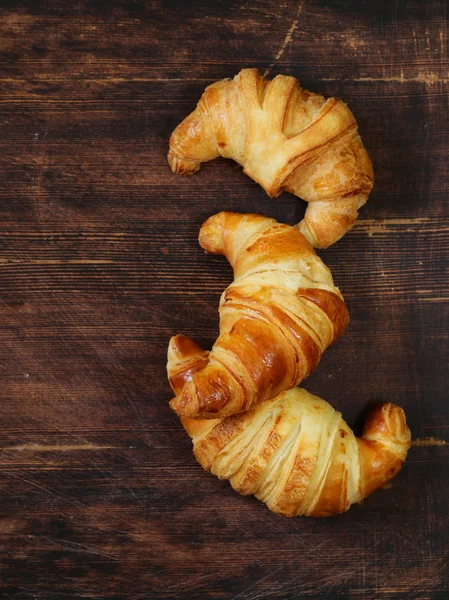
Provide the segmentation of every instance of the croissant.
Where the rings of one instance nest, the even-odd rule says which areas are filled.
[[[302,234],[296,229],[259,215],[221,212],[208,219],[201,228],[199,238],[200,245],[209,252],[226,255],[234,270],[234,281],[223,293],[220,302],[220,334],[204,364],[204,368],[192,377],[177,398],[172,400],[171,407],[180,415],[196,418],[209,418],[222,417],[246,410],[256,404],[298,384],[316,367],[325,349],[342,334],[349,321],[348,311],[340,292],[334,285],[331,273]]]
[[[253,494],[274,512],[287,517],[300,515],[315,516],[329,516],[344,512],[353,504],[361,501],[396,475],[405,461],[411,438],[402,409],[390,403],[378,406],[371,414],[365,424],[362,438],[356,438],[339,413],[323,400],[300,388],[294,388],[261,403],[249,411],[222,419],[206,420],[180,419],[193,441],[194,454],[203,468],[223,479],[227,479],[236,491],[244,495]],[[171,340],[169,351],[169,369],[176,394],[180,394],[196,372],[203,368],[208,354],[188,338],[179,336]]]
[[[171,137],[168,158],[172,171],[179,174],[192,174],[200,168],[200,164],[220,156],[233,159],[244,167],[244,172],[263,187],[270,197],[277,197],[284,189],[308,202],[304,218],[297,227],[314,247],[325,248],[340,239],[353,225],[358,215],[358,209],[365,204],[373,185],[372,165],[358,133],[356,120],[345,103],[335,98],[328,99],[301,88],[294,77],[279,75],[270,81],[263,78],[256,69],[244,69],[235,77],[217,82],[207,87],[194,111],[176,128]]]

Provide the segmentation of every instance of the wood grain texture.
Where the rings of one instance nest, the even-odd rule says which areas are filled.
[[[239,600],[318,598],[445,599],[449,597],[449,445],[449,417],[447,403],[449,348],[448,220],[449,72],[447,3],[443,0],[388,2],[338,0],[225,2],[49,0],[42,2],[5,0],[0,17],[0,422],[0,596],[16,600],[122,599]],[[164,369],[169,336],[182,331],[209,347],[218,333],[217,311],[220,294],[232,278],[224,258],[205,255],[197,243],[198,230],[204,219],[220,209],[258,212],[292,224],[298,222],[305,207],[288,193],[273,201],[231,161],[215,160],[190,179],[173,176],[165,160],[170,132],[192,110],[207,83],[235,74],[243,66],[295,75],[310,90],[343,98],[352,108],[375,167],[376,186],[353,232],[322,254],[348,303],[352,319],[346,334],[327,353],[304,387],[335,405],[357,432],[373,401],[393,401],[405,409],[414,439],[429,441],[412,446],[406,466],[390,487],[335,519],[283,519],[272,514],[253,498],[240,498],[227,484],[203,472],[192,456],[191,443],[167,405],[171,396]]]

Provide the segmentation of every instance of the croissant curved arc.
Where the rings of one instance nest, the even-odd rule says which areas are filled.
[[[262,77],[256,69],[243,69],[235,78],[217,82],[207,87],[196,108],[175,130],[170,138],[169,163],[174,172],[180,174],[194,174],[202,163],[220,156],[233,159],[244,167],[244,172],[261,185],[270,196],[275,197],[285,190],[307,201],[308,205],[299,229],[313,246],[324,248],[338,240],[354,224],[360,207],[366,202],[373,185],[372,165],[358,133],[356,119],[343,101],[333,98],[327,100],[322,96],[302,89],[295,78],[278,74],[271,82]]]
[[[199,239],[201,246],[207,251],[225,255],[234,269],[234,280],[223,293],[220,302],[220,334],[209,355],[202,355],[202,369],[198,370],[170,405],[180,415],[196,418],[209,418],[222,417],[247,410],[258,403],[298,384],[316,367],[325,349],[339,337],[346,327],[349,319],[348,312],[340,291],[334,285],[331,273],[302,234],[296,229],[262,216],[221,212],[208,219],[201,228]]]
[[[252,494],[264,502],[272,512],[289,517],[300,515],[315,516],[331,516],[348,510],[351,505],[361,501],[396,475],[404,462],[410,445],[410,434],[402,409],[390,403],[378,406],[366,421],[362,437],[356,438],[339,413],[323,400],[300,388],[294,388],[260,404],[251,410],[222,419],[198,420],[182,417],[182,422],[193,441],[194,454],[203,468],[223,479],[228,479],[235,490],[244,495]],[[179,336],[170,342],[168,369],[174,383],[174,392],[179,395],[197,370],[202,368],[207,353],[185,336]]]

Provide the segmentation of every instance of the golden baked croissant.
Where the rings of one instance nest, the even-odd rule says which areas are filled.
[[[196,418],[209,418],[222,417],[246,410],[256,404],[298,384],[316,367],[324,351],[346,328],[349,318],[346,306],[339,290],[334,286],[331,273],[302,234],[296,229],[259,215],[220,212],[208,219],[200,229],[199,244],[207,251],[226,256],[234,269],[234,281],[223,293],[220,303],[220,334],[201,371],[197,372],[183,389],[181,394],[171,402],[171,407],[180,415]]]
[[[174,173],[192,174],[200,168],[200,164],[220,156],[233,159],[244,167],[244,172],[261,185],[271,197],[276,197],[284,190],[302,198],[309,203],[299,229],[314,247],[324,248],[334,243],[350,229],[356,220],[359,208],[366,202],[373,185],[372,165],[358,133],[356,120],[344,102],[334,98],[326,100],[323,96],[303,90],[294,77],[279,75],[270,81],[263,78],[256,69],[244,69],[235,77],[217,82],[207,87],[194,111],[176,128],[171,137],[168,161]]]
[[[202,467],[223,479],[228,479],[235,490],[244,495],[253,494],[267,505],[273,512],[289,517],[300,515],[315,516],[331,516],[348,510],[351,504],[361,501],[396,475],[404,462],[410,445],[410,434],[402,408],[389,403],[378,406],[371,414],[365,424],[362,438],[356,438],[341,416],[328,403],[300,388],[294,388],[260,404],[250,411],[222,419],[206,420],[180,419],[193,441],[194,453]],[[176,394],[180,394],[196,372],[203,367],[208,354],[188,338],[179,335],[170,342],[168,371]]]

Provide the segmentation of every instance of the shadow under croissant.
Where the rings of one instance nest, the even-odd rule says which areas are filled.
[[[371,413],[365,423],[362,438],[356,438],[339,413],[323,400],[300,388],[294,388],[261,403],[255,409],[220,419],[208,419],[198,420],[182,417],[181,421],[192,439],[195,457],[203,467],[222,479],[228,479],[235,490],[244,495],[253,494],[267,505],[270,510],[283,516],[330,516],[346,511],[353,503],[360,502],[375,490],[383,486],[398,473],[406,457],[411,438],[402,409],[390,403],[378,405]],[[168,375],[175,394],[179,394],[193,375],[204,367],[209,354],[189,338],[177,336],[170,340],[168,355]]]

